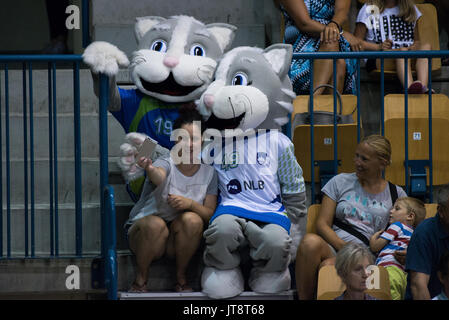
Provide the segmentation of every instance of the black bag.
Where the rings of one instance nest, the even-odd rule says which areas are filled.
[[[323,84],[315,88],[313,92],[314,93],[320,88],[324,87],[328,87],[333,89],[336,93],[339,105],[339,110],[337,116],[337,124],[350,124],[354,122],[352,115],[355,111],[355,108],[351,114],[343,115],[342,112],[342,101],[341,94],[331,85],[327,84]],[[314,125],[333,124],[334,122],[334,113],[327,111],[313,111],[313,115]],[[294,128],[299,125],[310,125],[311,121],[311,117],[309,112],[305,112],[303,113],[297,113],[294,117],[293,121],[292,128]],[[309,111],[310,109],[310,99],[309,101]]]
[[[340,228],[341,229],[356,237],[364,243],[369,247],[369,239],[364,236],[363,234],[358,231],[352,226],[345,223],[339,220],[334,217],[334,219],[333,224]],[[396,186],[396,185],[388,181],[389,185],[391,199],[393,206],[398,196]]]

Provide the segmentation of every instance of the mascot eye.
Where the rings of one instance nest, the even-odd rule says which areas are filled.
[[[194,45],[190,50],[190,55],[195,56],[205,56],[205,49],[200,45]]]
[[[157,40],[153,42],[151,46],[151,50],[157,51],[160,52],[166,52],[167,50],[167,45],[165,41],[161,40]]]
[[[242,73],[237,73],[232,80],[232,85],[239,85],[246,86],[250,84],[251,84],[248,80],[246,75]]]

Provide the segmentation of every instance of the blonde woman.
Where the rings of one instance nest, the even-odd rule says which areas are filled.
[[[367,288],[366,282],[369,276],[368,267],[373,264],[374,258],[369,249],[361,244],[351,243],[343,247],[338,253],[336,257],[335,267],[338,275],[346,286],[346,290],[338,297],[333,300],[378,300],[364,292]]]
[[[363,139],[356,148],[354,160],[356,173],[341,173],[332,178],[322,189],[323,197],[320,210],[316,222],[317,234],[310,233],[305,235],[298,248],[296,262],[296,272],[297,286],[299,299],[313,299],[315,295],[318,271],[322,265],[334,264],[336,253],[348,243],[353,242],[369,247],[369,240],[374,233],[385,229],[389,220],[389,212],[393,204],[392,197],[402,197],[407,196],[403,189],[390,183],[384,179],[382,173],[390,163],[391,153],[391,145],[387,139],[378,135],[372,135]]]

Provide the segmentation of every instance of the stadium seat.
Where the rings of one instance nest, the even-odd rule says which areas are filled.
[[[340,277],[338,276],[334,265],[328,265],[322,267],[319,271],[318,277],[317,294],[317,300],[332,300],[339,296],[343,293],[346,288]],[[389,279],[387,270],[380,266],[378,266],[379,284],[379,289],[370,289],[366,290],[366,293],[380,300],[391,300],[390,287]]]
[[[353,157],[357,143],[357,97],[353,95],[342,95],[342,115],[352,115],[353,124],[337,124],[337,131],[338,143],[337,150],[339,164],[337,173],[354,171]],[[309,95],[301,95],[296,98],[293,103],[294,109],[292,115],[292,138],[295,148],[295,153],[298,163],[302,166],[304,178],[306,182],[311,182],[311,164],[310,125],[306,124],[302,124],[298,125],[296,115],[309,112]],[[314,125],[314,152],[315,182],[320,182],[320,175],[322,177],[330,172],[330,177],[336,173],[333,170],[334,148],[334,128],[333,124],[323,124],[319,125]],[[314,97],[314,111],[324,111],[333,112],[333,95],[318,95]],[[325,164],[330,168],[324,173]]]
[[[431,46],[431,50],[440,50],[440,46],[438,25],[437,14],[435,6],[429,3],[418,3],[416,4],[423,16],[418,20],[418,28],[420,36],[421,42],[425,39]],[[384,59],[384,72],[385,76],[393,78],[396,77],[396,67],[394,59]],[[434,58],[432,61],[432,75],[437,75],[441,70],[441,58]],[[378,77],[381,71],[380,67],[369,73],[374,76]],[[415,73],[414,66],[416,59],[409,59],[409,64],[411,60],[412,66],[412,72]]]
[[[436,203],[427,203],[425,204],[426,212],[426,219],[429,218],[434,217],[436,215],[437,209],[438,204]]]
[[[408,152],[409,166],[410,171],[408,176],[414,178],[409,180],[409,184],[413,190],[405,190],[409,195],[414,196],[418,194],[409,192],[420,188],[423,189],[430,184],[428,167],[429,165],[429,142],[428,117],[428,95],[408,95]],[[385,129],[385,137],[389,139],[392,146],[392,164],[386,168],[385,178],[396,184],[405,186],[405,169],[404,165],[405,155],[405,142],[404,133],[405,129],[404,112],[404,95],[400,94],[390,94],[385,97],[385,115],[384,119]],[[443,94],[432,94],[432,116],[433,166],[433,185],[441,185],[449,182],[449,149],[444,147],[449,136],[449,98]],[[416,182],[416,186],[412,184]],[[424,176],[419,177],[420,174]]]
[[[316,221],[321,205],[319,204],[311,204],[308,209],[306,233],[316,233]]]

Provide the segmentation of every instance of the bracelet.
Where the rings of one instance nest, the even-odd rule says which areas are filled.
[[[333,23],[337,26],[339,31],[340,35],[343,33],[343,30],[341,26],[336,21],[332,20],[327,24]]]

